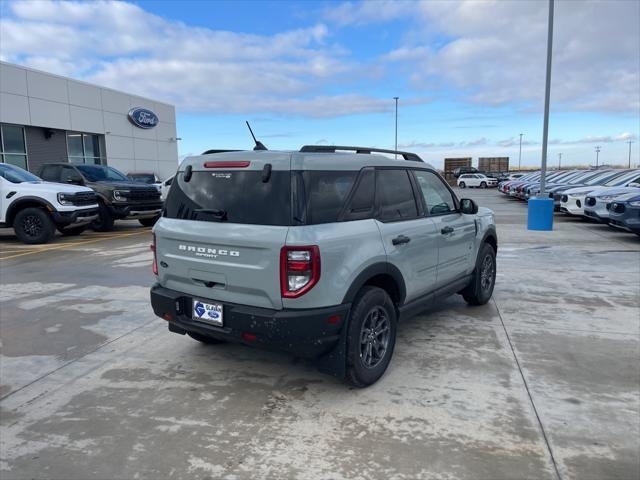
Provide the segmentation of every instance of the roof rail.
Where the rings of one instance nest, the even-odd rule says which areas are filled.
[[[379,153],[396,154],[402,156],[404,160],[411,161],[424,162],[418,155],[414,153],[394,150],[382,149],[370,147],[343,146],[325,145],[305,145],[300,150],[300,152],[329,153],[334,153],[339,150],[348,151],[354,151],[363,154]]]
[[[237,152],[242,150],[233,149],[235,150],[225,149],[211,149],[206,151],[201,154],[202,155],[214,154],[218,153]]]

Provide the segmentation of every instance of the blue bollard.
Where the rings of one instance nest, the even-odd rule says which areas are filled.
[[[549,231],[553,230],[554,200],[550,198],[530,198],[528,204],[528,230]]]

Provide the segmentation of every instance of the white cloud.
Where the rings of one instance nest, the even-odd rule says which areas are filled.
[[[478,104],[496,106],[519,102],[529,109],[541,109],[544,92],[547,16],[547,3],[538,1],[485,1],[466,0],[458,2],[447,1],[399,2],[368,2],[342,4],[333,10],[340,13],[341,24],[373,23],[404,17],[415,24],[405,36],[405,41],[386,55],[384,59],[404,67],[414,87],[432,91],[440,89],[454,90],[465,100]],[[552,110],[557,111],[581,110],[586,111],[640,112],[640,2],[619,0],[591,1],[558,1],[555,8],[554,43],[552,78]]]
[[[136,4],[114,1],[75,2],[63,1],[32,1],[3,4],[4,11],[0,23],[3,59],[51,72],[70,76],[113,88],[174,103],[182,110],[221,113],[237,113],[266,112],[321,117],[390,111],[391,101],[359,93],[332,93],[346,78],[357,78],[361,69],[346,56],[344,49],[327,45],[328,29],[321,23],[308,27],[267,35],[245,34],[190,26],[153,15]],[[407,103],[425,103],[427,98],[413,98]],[[330,89],[332,94],[320,93]]]

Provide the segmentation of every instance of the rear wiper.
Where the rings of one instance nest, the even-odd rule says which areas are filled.
[[[227,220],[227,213],[225,210],[215,209],[195,209],[194,212],[196,214],[205,214],[212,215],[214,221],[222,222]]]

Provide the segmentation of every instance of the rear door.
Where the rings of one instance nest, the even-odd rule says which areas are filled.
[[[425,170],[413,170],[416,181],[422,193],[426,212],[429,217],[435,224],[438,240],[437,287],[445,286],[471,271],[474,264],[474,243],[476,232],[475,217],[471,215],[466,215],[459,212],[457,203],[451,191],[441,178],[431,171]]]
[[[154,229],[159,266],[159,281],[163,286],[200,298],[265,308],[282,309],[282,304],[279,280],[279,267],[280,250],[285,244],[291,218],[291,179],[289,155],[265,153],[249,155],[250,159],[239,158],[237,154],[225,154],[224,160],[210,161],[206,158],[192,165],[191,178],[185,177],[184,168],[175,176],[165,204],[165,213]],[[265,175],[267,163],[272,166],[270,174]]]
[[[377,224],[381,234],[388,261],[399,269],[405,281],[406,293],[405,303],[435,289],[437,272],[438,254],[437,244],[439,235],[432,219],[425,217],[421,207],[415,196],[409,172],[405,169],[381,168],[376,170],[376,186],[375,195]]]

